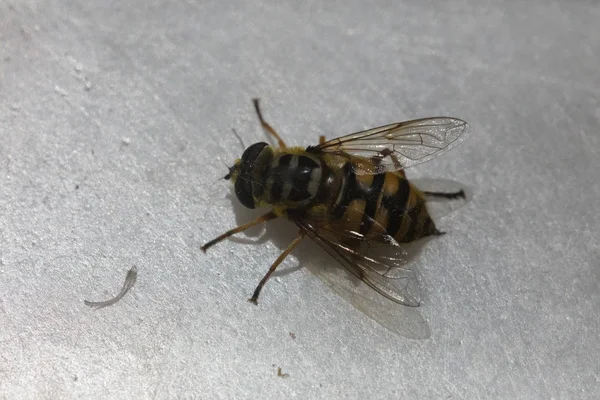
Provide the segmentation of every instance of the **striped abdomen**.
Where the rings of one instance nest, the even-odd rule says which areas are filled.
[[[333,222],[338,221],[348,228],[367,236],[383,229],[398,242],[409,242],[437,233],[435,225],[427,211],[424,196],[416,187],[409,183],[403,172],[384,172],[371,175],[356,175],[350,163],[346,163],[343,168],[343,173],[341,189],[333,205],[332,212]]]

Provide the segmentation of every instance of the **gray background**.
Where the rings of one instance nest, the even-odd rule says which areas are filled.
[[[3,0],[0,11],[0,398],[310,398],[597,398],[599,391],[599,234],[600,6],[588,1],[481,1],[279,2],[57,1]],[[456,179],[475,189],[472,202],[438,223],[449,234],[431,243],[419,263],[426,300],[420,310],[432,333],[428,340],[412,340],[392,334],[356,310],[307,271],[306,265],[335,262],[307,242],[283,263],[283,273],[268,283],[258,308],[246,302],[258,280],[296,232],[285,220],[219,245],[204,256],[198,246],[220,233],[259,214],[243,210],[232,197],[228,182],[219,179],[242,150],[230,128],[236,128],[247,144],[264,139],[251,106],[251,97],[261,97],[267,120],[292,144],[313,145],[321,134],[331,137],[395,121],[442,114],[468,119],[475,132],[463,145],[433,162],[410,170],[410,175]],[[97,311],[84,306],[82,299],[101,300],[115,295],[132,264],[139,268],[136,287],[118,305]],[[277,366],[290,375],[286,380],[276,376]]]

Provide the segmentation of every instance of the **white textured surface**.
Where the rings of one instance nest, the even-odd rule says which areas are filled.
[[[478,1],[380,2],[241,3],[223,2],[3,0],[0,5],[0,398],[315,398],[591,398],[598,398],[599,384],[600,140],[600,7],[593,1]],[[395,336],[350,307],[300,265],[331,261],[307,243],[282,265],[285,271],[267,285],[258,308],[245,301],[270,264],[295,233],[283,222],[274,223],[255,244],[243,244],[249,237],[223,243],[204,256],[198,247],[225,229],[255,216],[237,206],[222,175],[242,150],[229,129],[236,128],[247,144],[263,139],[249,99],[261,96],[267,120],[291,143],[306,145],[316,142],[320,133],[329,137],[403,119],[448,114],[469,120],[475,133],[464,145],[410,173],[459,180],[475,188],[474,201],[438,224],[450,233],[431,244],[420,265],[427,301],[420,310],[432,330],[430,339],[417,341]],[[98,311],[84,306],[82,299],[103,299],[116,294],[132,264],[140,271],[135,288],[117,305]],[[291,377],[276,377],[277,366]],[[257,241],[260,229],[249,232]]]

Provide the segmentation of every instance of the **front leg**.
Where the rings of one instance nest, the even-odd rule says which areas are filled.
[[[277,132],[264,120],[260,109],[259,103],[259,99],[256,98],[252,100],[257,114],[262,127],[264,131],[274,136],[278,142],[280,148],[284,149],[287,147],[285,143],[281,138]]]
[[[230,230],[220,235],[216,238],[210,241],[201,247],[201,250],[206,254],[207,249],[218,243],[223,240],[235,234],[243,231],[251,227],[268,221],[277,218],[278,216],[275,212],[271,211],[269,213],[265,214],[254,220]]]

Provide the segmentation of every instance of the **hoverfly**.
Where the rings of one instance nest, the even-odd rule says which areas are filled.
[[[375,291],[368,291],[377,294],[375,301],[369,293],[355,291],[357,285],[339,285],[340,275],[329,268],[320,266],[311,269],[321,278],[333,285],[337,292],[349,298],[358,296],[363,299],[352,302],[362,311],[391,330],[398,331],[388,320],[390,312],[372,307],[373,302],[414,307],[419,305],[419,286],[414,272],[408,266],[409,256],[400,244],[410,244],[422,238],[444,235],[437,228],[430,214],[430,205],[448,200],[465,200],[465,190],[426,191],[407,180],[403,169],[431,160],[460,143],[471,130],[465,121],[450,117],[427,118],[391,124],[351,134],[327,141],[321,135],[318,145],[304,147],[288,147],[278,134],[263,118],[258,99],[253,99],[254,106],[263,129],[278,141],[277,149],[262,141],[249,146],[224,178],[232,181],[237,198],[246,208],[271,207],[270,211],[254,220],[226,232],[200,247],[204,251],[228,237],[252,227],[277,218],[287,218],[299,227],[297,236],[273,263],[258,285],[249,301],[256,304],[262,288],[276,268],[305,237],[309,237],[337,259],[350,274]]]

